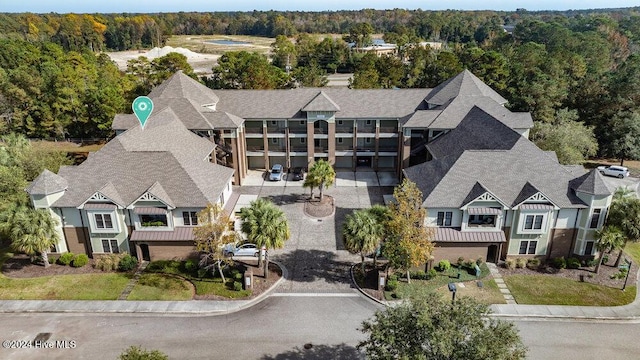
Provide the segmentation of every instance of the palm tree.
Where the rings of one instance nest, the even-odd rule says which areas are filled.
[[[594,272],[598,275],[600,267],[602,263],[605,252],[609,252],[616,249],[621,248],[625,241],[624,235],[620,229],[614,226],[606,226],[601,229],[596,231],[596,238],[597,240],[595,244],[597,249],[600,254],[599,260],[597,264]]]
[[[634,196],[622,195],[623,191],[617,191],[614,195],[614,200],[609,209],[609,213],[607,219],[607,225],[619,227],[624,237],[624,242],[620,250],[615,266],[618,266],[621,260],[623,251],[628,241],[636,242],[640,240],[640,199]]]
[[[48,210],[42,209],[34,209],[24,207],[16,209],[11,219],[11,223],[7,227],[8,233],[12,241],[12,246],[16,251],[20,251],[25,253],[33,258],[37,254],[41,255],[45,267],[49,267],[48,257],[48,253],[53,246],[59,242],[59,236],[56,230],[58,223],[51,215]]]
[[[283,211],[273,204],[271,201],[262,198],[252,202],[249,207],[242,208],[240,215],[242,222],[241,230],[246,234],[249,241],[254,242],[259,248],[264,247],[268,250],[270,249],[281,248],[284,246],[284,242],[290,238],[290,230],[288,222]],[[265,253],[264,270],[265,280],[268,276],[268,265],[269,261],[268,252]],[[262,256],[260,256],[258,266],[259,268],[262,262]]]
[[[355,254],[359,253],[361,257],[361,270],[364,275],[365,271],[365,256],[375,252],[383,238],[385,231],[384,226],[377,220],[376,216],[366,209],[355,210],[352,214],[346,216],[342,231],[345,247],[348,251]]]
[[[320,194],[320,201],[324,200],[323,199],[323,195],[324,189],[330,185],[334,184],[336,175],[334,170],[330,163],[324,160],[319,160],[311,167],[308,173],[307,178],[303,184],[303,187],[311,187],[312,191],[311,196],[313,199],[313,188],[318,186]]]

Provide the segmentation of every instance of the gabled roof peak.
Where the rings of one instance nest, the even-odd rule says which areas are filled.
[[[332,112],[340,111],[340,107],[330,98],[329,98],[325,92],[321,90],[314,98],[301,109],[303,111],[334,111]]]
[[[466,69],[457,75],[434,88],[425,99],[426,102],[433,105],[444,105],[450,101],[450,100],[459,96],[483,96],[488,97],[500,104],[504,104],[508,101],[492,89],[481,80],[468,70]]]
[[[163,82],[151,91],[152,92],[148,95],[152,100],[159,99],[185,98],[196,102],[201,105],[209,105],[218,103],[219,99],[212,89],[209,88],[183,73],[182,71],[178,71],[168,79]]]

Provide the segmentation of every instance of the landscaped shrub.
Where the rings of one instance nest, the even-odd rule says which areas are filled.
[[[56,263],[57,259],[57,258],[50,255],[49,254],[48,260],[49,264],[53,264]]]
[[[510,258],[505,261],[505,267],[510,270],[516,269],[515,268],[515,260]]]
[[[187,273],[195,273],[198,269],[198,262],[192,259],[190,259],[186,261],[185,260],[184,267]]]
[[[427,273],[427,277],[428,279],[432,279],[436,277],[437,276],[437,272],[434,268],[430,269]]]
[[[474,261],[469,259],[470,260],[465,261],[463,266],[471,270],[475,270],[474,269],[475,262]]]
[[[69,252],[62,254],[58,259],[58,263],[61,265],[67,266],[70,265],[73,260],[75,255],[73,253]]]
[[[449,261],[447,260],[442,260],[438,263],[438,267],[439,271],[443,272],[449,270],[451,267],[451,265]]]
[[[476,263],[479,267],[484,261],[484,259],[482,257],[478,257],[476,260]]]
[[[390,291],[395,291],[397,288],[398,284],[398,280],[396,279],[391,279],[391,276],[390,276],[385,287],[385,290]]]
[[[197,270],[198,278],[202,278],[201,279],[206,277],[211,274],[209,270],[204,268],[201,268]]]
[[[120,271],[124,271],[124,272],[133,270],[138,264],[138,259],[128,254],[126,254],[119,260],[118,264],[118,268]]]
[[[611,279],[625,279],[625,278],[627,275],[628,270],[626,268],[621,268],[617,273],[610,275]]]
[[[604,254],[602,258],[603,258],[602,262],[603,264],[607,264],[609,260],[609,256],[608,254]]]
[[[587,260],[585,264],[588,267],[593,267],[597,265],[598,261],[598,260],[594,258],[594,259]]]
[[[516,258],[515,263],[515,267],[518,268],[525,268],[527,264],[527,259],[525,258]]]
[[[556,257],[558,258],[554,258],[552,261],[553,266],[558,269],[564,269],[568,266],[564,257]]]
[[[241,282],[235,281],[234,281],[233,285],[233,289],[236,291],[239,291],[243,290],[243,287]]]
[[[95,262],[95,267],[104,271],[114,271],[118,269],[119,262],[123,258],[125,254],[108,254],[99,256]]]
[[[576,258],[568,258],[566,262],[566,264],[567,268],[572,269],[578,269],[581,265],[580,261]]]
[[[388,280],[390,281],[394,280],[392,281],[398,281],[398,275],[394,274],[392,274],[388,276]]]
[[[235,273],[233,278],[235,279],[233,280],[240,280],[240,282],[243,278],[243,274],[239,272],[238,272],[236,273]]]
[[[72,266],[77,268],[82,267],[88,264],[89,260],[88,256],[85,254],[77,254],[73,259],[73,261],[71,263]]]
[[[465,260],[464,257],[460,256],[462,257],[459,257],[457,260],[457,264],[458,266],[462,266]]]
[[[528,259],[527,262],[526,267],[532,270],[536,270],[539,268],[540,264],[540,260],[536,258],[530,258],[532,259]]]

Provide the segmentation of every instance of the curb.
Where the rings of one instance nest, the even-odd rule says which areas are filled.
[[[367,293],[360,287],[359,286],[355,280],[354,273],[354,267],[358,265],[359,264],[352,264],[350,268],[350,276],[352,283],[354,286],[358,291],[364,297],[378,304],[388,307],[392,305],[387,301],[380,300],[375,298]]]

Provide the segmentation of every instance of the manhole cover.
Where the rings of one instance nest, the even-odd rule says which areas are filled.
[[[36,342],[45,342],[51,337],[52,333],[38,333],[34,340],[34,344]]]

